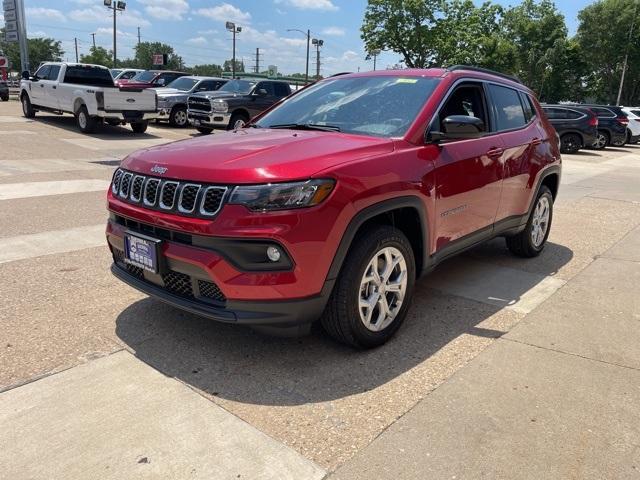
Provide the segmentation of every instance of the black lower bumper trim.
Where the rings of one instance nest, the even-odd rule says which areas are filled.
[[[323,311],[327,301],[328,295],[324,293],[320,295],[303,299],[284,301],[238,301],[228,300],[225,307],[211,306],[173,294],[161,287],[135,277],[114,263],[111,267],[112,273],[121,280],[136,289],[146,294],[178,308],[219,322],[257,326],[287,328],[311,323],[319,318]]]

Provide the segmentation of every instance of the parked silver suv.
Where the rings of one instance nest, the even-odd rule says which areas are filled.
[[[212,77],[188,76],[183,76],[173,81],[166,87],[155,89],[158,97],[158,106],[159,114],[158,121],[164,120],[169,122],[172,126],[179,127],[184,127],[188,124],[187,117],[187,98],[193,93],[218,90],[222,86],[228,81],[227,79]]]

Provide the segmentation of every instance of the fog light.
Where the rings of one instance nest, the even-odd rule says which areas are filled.
[[[271,262],[277,262],[279,261],[281,257],[281,253],[279,249],[278,248],[273,246],[269,246],[267,249],[267,256]]]

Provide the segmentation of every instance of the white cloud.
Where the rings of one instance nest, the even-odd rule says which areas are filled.
[[[66,22],[66,18],[63,13],[58,10],[48,8],[37,7],[33,8],[27,8],[25,9],[27,19],[42,19],[54,21],[59,22]]]
[[[42,38],[47,36],[46,32],[40,30],[38,31],[32,31],[28,32],[28,37],[31,38]]]
[[[97,36],[106,36],[111,37],[112,35],[113,29],[108,27],[98,27],[95,32]],[[118,38],[123,37],[135,38],[136,36],[134,34],[117,29],[116,34]]]
[[[202,35],[214,35],[219,33],[219,31],[214,29],[208,29],[206,30],[201,30],[197,31],[197,34]]]
[[[328,27],[324,29],[323,28],[322,32],[324,35],[333,36],[344,36],[346,33],[345,29],[340,27]]]
[[[315,10],[332,11],[336,11],[340,9],[330,0],[274,0],[276,4],[285,4],[301,10]]]
[[[78,22],[95,23],[100,23],[104,24],[111,23],[113,18],[112,11],[104,7],[98,6],[94,6],[90,8],[72,10],[68,15],[70,19]],[[152,24],[143,17],[141,12],[137,10],[127,10],[118,14],[117,22],[121,25],[135,27],[147,27]]]
[[[196,11],[196,13],[209,18],[223,22],[229,21],[244,24],[249,23],[251,19],[251,14],[248,12],[244,12],[238,8],[228,3],[222,3],[221,5],[209,8],[201,8]]]
[[[182,20],[184,15],[189,11],[189,5],[187,0],[138,0],[141,4],[145,5],[145,12],[154,18],[161,20]]]
[[[186,43],[193,45],[207,45],[207,40],[202,35],[198,37],[191,38],[187,40],[186,39]]]

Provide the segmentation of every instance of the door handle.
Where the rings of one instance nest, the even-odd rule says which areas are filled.
[[[504,149],[497,147],[492,147],[494,148],[490,148],[486,153],[487,156],[492,157],[498,157],[500,156],[504,153]]]
[[[57,86],[53,85],[55,86],[52,86],[53,89],[57,89]]]
[[[542,139],[541,139],[537,137],[531,141],[531,145],[534,146],[536,146],[542,144]]]

